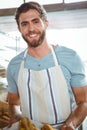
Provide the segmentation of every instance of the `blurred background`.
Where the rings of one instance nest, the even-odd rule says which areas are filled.
[[[49,26],[47,30],[47,37],[50,45],[51,44],[56,44],[63,45],[70,48],[74,49],[81,57],[84,62],[86,69],[87,67],[87,0],[33,0],[39,2],[45,7],[48,15],[49,25]],[[15,19],[14,18],[15,11],[17,7],[21,4],[30,1],[28,0],[0,0],[0,87],[0,93],[2,90],[2,86],[6,87],[7,84],[6,79],[6,72],[7,66],[10,60],[19,53],[26,48],[26,44],[18,31]],[[83,130],[87,130],[87,121],[82,127]]]

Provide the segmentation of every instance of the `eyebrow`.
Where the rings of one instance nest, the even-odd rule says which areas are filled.
[[[28,21],[25,21],[21,22],[21,25],[25,23],[28,23]]]
[[[39,22],[39,18],[35,18],[31,20],[34,21],[38,20]]]

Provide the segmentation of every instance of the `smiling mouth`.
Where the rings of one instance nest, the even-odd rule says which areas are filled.
[[[37,37],[37,34],[30,34],[29,37],[32,38]]]

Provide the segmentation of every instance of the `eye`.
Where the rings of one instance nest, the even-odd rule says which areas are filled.
[[[35,19],[34,18],[33,23],[39,23],[39,19]]]
[[[39,20],[35,20],[35,23],[39,23]]]
[[[28,25],[28,22],[24,22],[20,24],[23,26],[23,27]]]

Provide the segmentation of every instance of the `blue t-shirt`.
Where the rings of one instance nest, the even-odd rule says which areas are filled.
[[[71,87],[81,87],[87,85],[87,81],[86,79],[84,65],[82,61],[78,55],[74,50],[61,46],[58,45],[56,49],[54,50],[57,58],[58,62],[59,63],[65,77],[68,88],[70,93],[71,93]],[[25,51],[21,53],[12,59],[9,64],[7,70],[7,75],[8,87],[8,91],[13,93],[17,93],[18,91],[17,83],[18,81],[18,75],[20,67],[21,62],[23,58],[24,54]],[[38,59],[27,54],[25,62],[24,67],[27,68],[34,70],[39,70],[46,69],[55,65],[54,62],[52,53],[50,53],[40,59]]]

